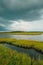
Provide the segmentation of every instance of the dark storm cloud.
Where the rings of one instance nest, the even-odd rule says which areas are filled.
[[[43,12],[40,10],[43,10],[43,0],[0,0],[0,23],[5,25],[6,27],[12,23],[11,21],[10,23],[10,20],[14,21],[23,20],[28,21],[26,20],[31,21],[39,20],[41,16],[41,12]],[[0,26],[0,30],[6,30],[6,28],[2,26]]]
[[[0,31],[5,31],[6,29],[4,27],[0,26]]]
[[[38,19],[40,17],[40,13],[39,15],[38,11],[43,8],[43,0],[0,0],[0,17],[2,17],[9,20],[14,20],[12,19],[16,20],[21,19],[27,20],[31,20]],[[33,12],[32,13],[32,11],[33,11]]]
[[[12,23],[10,22],[9,21],[9,20],[2,17],[0,17],[0,21],[1,23],[6,25]]]

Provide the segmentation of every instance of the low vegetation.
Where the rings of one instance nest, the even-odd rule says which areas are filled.
[[[13,45],[26,48],[30,48],[31,47],[36,49],[42,52],[43,52],[43,41],[39,41],[29,40],[20,40],[9,38],[0,38],[0,42],[3,43],[13,44]]]
[[[19,31],[16,31],[12,32],[0,32],[0,34],[11,34],[14,35],[12,34],[19,35],[39,35],[43,34],[43,32],[31,32]]]
[[[34,48],[38,50],[41,50],[43,53],[43,42],[31,40],[20,40],[9,38],[0,38],[0,65],[43,65],[43,60],[40,60],[40,57],[37,58],[37,60],[34,60],[34,58],[32,59],[26,54],[22,53],[18,53],[17,51],[7,48],[2,45],[2,42],[4,44],[5,43],[9,44],[13,44],[13,45],[26,48],[31,48],[29,47]]]
[[[43,65],[43,60],[40,60],[40,57],[37,58],[37,60],[34,60],[34,58],[32,59],[27,55],[23,53],[18,53],[17,51],[13,50],[10,49],[5,47],[1,44],[0,45],[0,65]]]
[[[7,48],[0,44],[0,65],[30,65],[30,61],[31,63],[30,58],[30,57],[23,53],[19,53],[16,51],[10,50],[12,49]]]

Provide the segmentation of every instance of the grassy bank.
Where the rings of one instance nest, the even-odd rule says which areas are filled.
[[[16,51],[14,51],[10,49],[5,47],[1,44],[0,45],[0,65],[43,65],[43,61],[42,59],[41,61],[39,56],[35,61],[34,58],[32,60],[30,57],[23,53],[19,53]]]
[[[19,53],[16,51],[10,49],[3,46],[2,43],[0,43],[0,65],[43,65],[43,60],[40,60],[40,56],[36,59],[38,60],[34,60],[34,58],[32,59],[27,55],[23,53]],[[7,42],[8,44],[12,44],[17,46],[18,45],[22,47],[28,47],[28,48],[32,46],[33,47],[38,48],[36,49],[41,49],[43,52],[43,42],[36,41],[28,40],[19,40],[8,38],[0,38],[0,42],[4,42],[4,43]]]
[[[38,50],[43,52],[43,40],[42,42],[40,41],[28,40],[20,40],[9,38],[0,38],[0,42],[4,43],[7,42],[8,44],[12,44],[16,46],[27,48],[32,47]]]
[[[30,57],[25,54],[21,53],[19,53],[16,51],[10,50],[12,49],[7,48],[0,44],[0,65],[30,65],[31,61],[30,63]]]
[[[22,32],[18,31],[16,32],[0,32],[0,34],[7,34],[18,35],[39,35],[43,34],[43,32]]]

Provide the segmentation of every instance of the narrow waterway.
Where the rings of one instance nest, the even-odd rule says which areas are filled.
[[[13,50],[16,50],[18,52],[25,53],[31,57],[32,59],[34,56],[35,61],[40,55],[40,59],[42,59],[43,61],[43,54],[39,52],[38,52],[34,49],[26,49],[18,47],[8,44],[4,43],[6,44],[1,44],[4,46]]]

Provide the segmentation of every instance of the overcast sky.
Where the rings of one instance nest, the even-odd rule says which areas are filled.
[[[43,31],[43,0],[0,0],[0,31]]]

